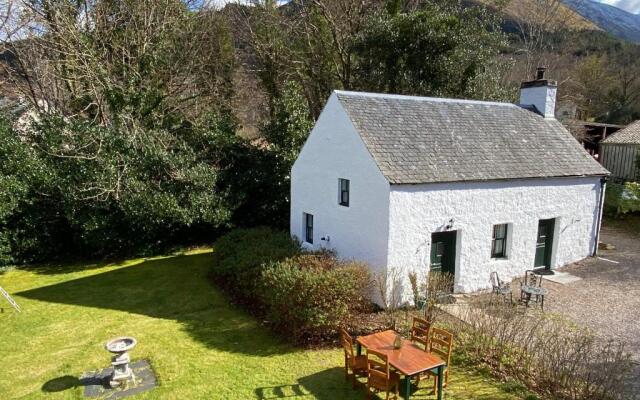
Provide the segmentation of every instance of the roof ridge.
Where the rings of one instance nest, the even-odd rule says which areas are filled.
[[[334,94],[357,97],[367,97],[391,99],[406,100],[451,103],[474,104],[483,105],[517,107],[516,104],[505,102],[487,101],[479,100],[461,99],[438,97],[433,97],[395,94],[352,91],[334,90]]]

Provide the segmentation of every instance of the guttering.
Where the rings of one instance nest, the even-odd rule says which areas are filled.
[[[533,176],[527,177],[492,178],[488,179],[451,180],[432,181],[424,182],[413,182],[403,183],[391,182],[385,175],[385,178],[391,186],[415,186],[422,185],[443,184],[466,183],[481,183],[488,182],[486,183],[513,181],[525,181],[534,180],[539,181],[543,180],[560,179],[587,178],[606,178],[610,173],[600,173],[598,174],[566,175]]]
[[[598,216],[596,234],[594,248],[592,254],[593,258],[597,256],[599,240],[600,235],[600,231],[602,224],[603,210],[605,193],[607,177],[602,177],[600,180],[600,195],[598,212]]]

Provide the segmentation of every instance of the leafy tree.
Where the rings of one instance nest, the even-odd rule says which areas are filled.
[[[171,129],[159,128],[132,133],[124,126],[116,125],[108,127],[96,125],[89,121],[75,120],[68,121],[58,116],[49,116],[36,123],[16,141],[10,134],[3,137],[3,146],[14,143],[13,152],[19,156],[29,155],[33,161],[21,166],[37,166],[18,175],[2,169],[3,184],[15,175],[15,205],[4,212],[5,218],[0,220],[0,225],[9,236],[11,252],[18,262],[72,255],[94,256],[119,254],[152,250],[186,240],[197,239],[197,232],[210,233],[229,223],[233,211],[226,189],[217,190],[220,172],[225,168],[221,163],[228,138],[235,138],[235,126],[229,117],[223,115],[212,118],[198,127],[183,123]]]
[[[288,225],[290,177],[290,170],[297,157],[313,126],[313,121],[303,96],[301,86],[294,82],[287,82],[284,86],[282,96],[276,100],[274,107],[274,118],[265,125],[261,132],[266,142],[265,156],[262,163],[267,163],[269,168],[267,174],[263,176],[264,184],[268,185],[270,194],[265,200],[272,204],[272,211],[279,219],[273,222],[278,226],[284,226]],[[263,204],[256,198],[258,204]]]
[[[261,133],[268,143],[269,150],[274,153],[284,169],[287,171],[291,168],[298,155],[300,150],[313,126],[313,122],[311,118],[303,96],[301,86],[295,82],[286,82],[285,86],[281,97],[277,99],[274,107],[275,111],[274,118],[266,124]]]
[[[488,97],[479,91],[481,82],[485,77],[484,72],[495,57],[504,41],[504,37],[496,31],[492,31],[491,19],[479,8],[462,9],[455,7],[431,4],[416,12],[394,14],[384,13],[372,18],[360,35],[355,47],[358,58],[357,79],[359,88],[370,91],[423,95],[458,97]]]

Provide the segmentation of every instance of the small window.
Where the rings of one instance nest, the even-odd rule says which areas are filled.
[[[494,225],[493,230],[492,245],[491,258],[506,258],[507,237],[508,231],[508,224],[501,224],[497,225]]]
[[[349,205],[349,199],[350,181],[346,179],[339,179],[339,204],[343,206],[348,207]]]
[[[305,241],[310,244],[313,244],[313,216],[312,214],[304,213],[305,233]]]

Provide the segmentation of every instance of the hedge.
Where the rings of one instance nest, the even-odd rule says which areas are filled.
[[[215,260],[213,279],[238,302],[246,306],[249,311],[262,317],[278,332],[298,343],[312,343],[334,334],[338,327],[344,325],[351,316],[368,306],[372,279],[365,264],[341,261],[329,252],[304,252],[298,243],[286,233],[266,228],[237,229],[222,237],[214,244]]]

